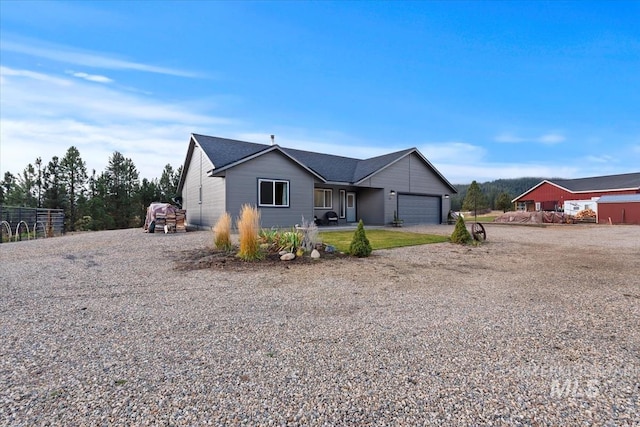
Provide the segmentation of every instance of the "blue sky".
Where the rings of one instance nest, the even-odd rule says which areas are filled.
[[[453,183],[533,176],[572,178],[640,171],[640,2],[426,2],[241,2],[123,2],[21,2],[0,0],[0,179],[6,170],[17,174],[40,155],[46,164],[55,155],[63,157],[69,146],[76,145],[89,170],[103,171],[114,150],[132,158],[143,178],[159,177],[165,164],[182,165],[190,132],[267,143],[271,133],[282,146],[363,158],[415,146]]]

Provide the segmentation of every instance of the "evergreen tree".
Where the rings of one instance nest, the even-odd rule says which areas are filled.
[[[30,207],[37,208],[37,176],[34,167],[30,162],[18,177],[17,182],[17,186],[15,189],[17,193],[13,195],[17,202],[19,198],[19,202],[16,206]]]
[[[98,230],[111,229],[115,228],[115,223],[112,217],[108,215],[106,207],[106,201],[108,197],[107,177],[104,173],[98,176],[96,174],[95,168],[91,176],[88,181],[89,185],[89,198],[86,207],[86,212],[91,218],[89,228],[93,230]]]
[[[146,217],[146,212],[147,208],[150,204],[154,202],[158,202],[162,200],[162,193],[155,179],[150,181],[146,178],[144,178],[141,185],[138,193],[139,201],[139,214],[142,218]]]
[[[127,228],[141,225],[138,207],[139,174],[132,160],[123,156],[122,154],[116,151],[110,158],[105,174],[108,195],[105,201],[107,214],[112,217],[115,228]]]
[[[468,189],[462,205],[462,210],[467,211],[476,212],[485,209],[489,206],[488,202],[480,187],[476,181],[474,180],[471,184]]]
[[[367,257],[372,253],[372,248],[364,230],[364,225],[362,220],[360,220],[357,228],[354,234],[349,250],[350,255],[360,257]]]
[[[502,192],[496,199],[495,205],[496,209],[500,209],[504,212],[505,212],[512,209],[511,197],[508,193],[504,192]]]
[[[157,184],[159,188],[161,195],[161,200],[157,200],[160,201],[170,203],[176,197],[178,181],[179,181],[181,169],[174,171],[171,165],[167,164],[164,168],[160,179]]]
[[[43,184],[42,161],[41,157],[38,157],[35,162],[35,164],[37,168],[37,179],[36,183],[37,187],[37,206],[38,208],[42,207],[42,198]]]
[[[7,206],[20,206],[23,199],[22,190],[18,184],[17,179],[13,174],[9,172],[5,172],[4,178],[1,185],[2,185],[4,197],[3,204]]]
[[[80,218],[78,204],[79,200],[83,199],[86,188],[86,183],[88,179],[85,162],[81,159],[80,154],[76,147],[73,146],[68,149],[66,154],[60,164],[61,180],[66,190],[66,194],[67,208],[65,213],[65,217],[67,224],[67,230],[75,231],[75,222]]]
[[[455,227],[450,239],[452,243],[461,244],[467,244],[472,241],[472,237],[466,227],[463,217],[459,214],[457,219]]]
[[[62,179],[62,173],[58,157],[55,155],[45,168],[43,174],[43,189],[44,191],[42,203],[43,207],[51,209],[65,209],[66,204],[65,196],[66,192]]]

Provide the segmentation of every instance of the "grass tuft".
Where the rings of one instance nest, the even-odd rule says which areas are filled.
[[[232,221],[229,213],[226,212],[220,216],[220,217],[213,228],[214,238],[214,244],[216,248],[226,251],[230,251],[232,249],[231,234],[231,225]]]
[[[237,256],[244,260],[249,261],[257,260],[262,258],[262,254],[260,248],[259,231],[260,233],[260,213],[257,208],[247,204],[244,204],[241,209],[240,216],[237,221],[237,224],[239,236],[240,248]]]

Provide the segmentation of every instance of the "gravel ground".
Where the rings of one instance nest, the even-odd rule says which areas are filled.
[[[13,426],[60,425],[412,425],[638,426],[640,417],[640,226],[565,226],[533,227],[488,225],[488,242],[478,247],[462,247],[446,243],[380,251],[365,259],[341,259],[239,271],[201,270],[177,271],[173,259],[185,251],[207,246],[213,237],[207,232],[166,235],[127,230],[76,234],[58,238],[0,245],[0,424]],[[434,226],[415,230],[449,235],[453,226]]]

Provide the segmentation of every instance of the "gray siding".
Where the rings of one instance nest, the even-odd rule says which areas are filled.
[[[357,220],[362,219],[365,225],[385,225],[385,213],[382,207],[385,203],[385,194],[383,190],[377,189],[362,189],[362,188],[357,191],[357,197],[356,201],[357,205]]]
[[[283,155],[277,152],[270,152],[232,168],[227,171],[226,188],[227,199],[226,208],[234,220],[239,216],[242,205],[246,203],[258,206],[258,178],[273,179],[289,181],[289,207],[259,207],[261,215],[261,226],[265,228],[276,227],[290,227],[295,224],[300,224],[302,216],[307,220],[313,220],[313,200],[314,178],[310,173]]]
[[[439,196],[443,198],[441,206],[442,212],[442,221],[446,221],[446,217],[449,210],[450,203],[450,199],[445,199],[443,195],[451,193],[451,189],[441,180],[439,176],[430,169],[417,154],[411,154],[376,174],[359,185],[374,188],[380,188],[384,190],[384,223],[390,223],[393,219],[394,211],[397,211],[397,197],[389,197],[389,191],[394,190],[396,194],[401,193],[423,195]]]
[[[212,164],[196,143],[191,159],[190,163],[187,168],[185,182],[182,192],[183,202],[183,208],[186,209],[186,221],[188,226],[192,226],[208,228],[214,225],[218,218],[224,211],[225,202],[224,185],[224,178],[211,178],[207,176],[207,172],[213,168]],[[202,187],[202,199],[200,202],[200,187]]]

